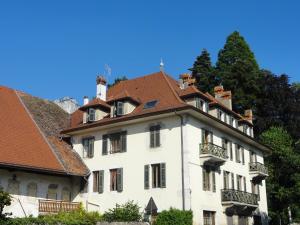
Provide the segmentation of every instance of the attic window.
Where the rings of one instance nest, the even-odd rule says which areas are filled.
[[[154,101],[150,101],[144,104],[144,108],[142,109],[149,109],[155,107],[158,101],[156,100],[152,100]]]

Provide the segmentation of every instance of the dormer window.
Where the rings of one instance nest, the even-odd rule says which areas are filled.
[[[88,121],[92,121],[91,122],[95,121],[95,109],[93,108],[89,108],[88,111]]]
[[[218,108],[217,117],[217,118],[223,121],[223,111],[219,109]]]
[[[198,108],[202,110],[203,110],[204,104],[204,102],[201,98],[197,97],[195,99],[196,104],[196,108]]]
[[[124,114],[124,103],[122,102],[117,102],[116,111],[117,116],[125,115]]]

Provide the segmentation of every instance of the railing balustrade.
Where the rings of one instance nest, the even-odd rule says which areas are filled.
[[[78,202],[57,201],[54,200],[39,200],[39,213],[53,213],[64,212],[68,212],[76,210],[80,208],[80,203]]]
[[[200,144],[199,149],[200,147],[200,155],[203,154],[210,154],[217,157],[222,158],[226,160],[228,157],[225,149],[217,145],[210,143],[206,143],[204,144]]]
[[[258,195],[255,194],[242,191],[230,189],[223,189],[222,191],[221,189],[222,202],[235,202],[247,204],[252,205],[258,205]]]
[[[257,162],[250,162],[249,164],[249,168],[250,172],[260,172],[264,174],[268,174],[268,172],[267,168],[264,164]]]

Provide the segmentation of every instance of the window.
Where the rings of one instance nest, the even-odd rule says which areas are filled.
[[[232,142],[229,142],[229,146],[230,156],[230,160],[233,161],[233,153]]]
[[[237,190],[241,191],[242,189],[242,176],[238,175],[236,175],[237,179]]]
[[[14,195],[18,195],[19,193],[19,181],[18,181],[14,179],[9,179],[11,180],[8,180],[7,192]]]
[[[234,180],[234,175],[235,174],[231,173],[231,189],[235,189]]]
[[[203,168],[203,190],[206,191],[210,191],[210,170],[206,168]]]
[[[104,171],[102,170],[98,171],[93,171],[93,192],[103,193],[104,185]]]
[[[225,189],[229,189],[229,175],[230,173],[226,171],[223,171],[223,176],[224,182],[223,180],[224,184],[223,188]]]
[[[244,192],[247,192],[247,186],[246,181],[246,177],[243,177],[244,188]]]
[[[90,122],[95,121],[95,109],[91,108],[89,108],[88,111],[88,121],[92,121]]]
[[[240,146],[237,144],[235,144],[235,151],[236,155],[235,153],[236,157],[236,162],[239,163],[241,162],[240,155]]]
[[[83,157],[86,158],[92,158],[94,155],[94,137],[87,137],[89,138],[84,138],[82,139],[83,149]]]
[[[215,212],[209,211],[203,211],[203,225],[215,225]]]
[[[160,125],[154,125],[156,126],[151,126],[150,129],[150,147],[152,148],[159,147],[160,145]]]
[[[217,112],[217,118],[223,121],[223,114],[222,110],[218,109]]]
[[[231,116],[229,116],[229,123],[232,127],[233,126],[234,120],[235,119]]]
[[[117,102],[116,115],[119,116],[124,115],[124,103],[122,102]]]
[[[111,169],[110,172],[110,189],[111,191],[115,191],[122,192],[123,188],[123,169],[121,168],[117,168],[119,169]]]
[[[202,144],[206,144],[205,145],[209,143],[213,143],[213,133],[204,129],[202,129]]]
[[[37,195],[37,184],[32,182],[28,184],[27,187],[27,196],[36,197]]]
[[[250,159],[250,163],[251,163],[257,162],[257,156],[253,151],[249,151],[250,156],[249,154]]]
[[[64,187],[62,190],[62,200],[65,201],[71,201],[71,192],[69,188],[68,187]]]
[[[126,152],[127,146],[127,132],[125,131],[121,132],[115,133],[114,134],[104,135],[102,137],[102,153],[103,155],[107,155],[108,151],[108,146],[109,146],[110,154],[112,154],[122,152]],[[107,144],[109,143],[109,145]],[[109,139],[109,142],[108,141]]]
[[[149,109],[155,107],[158,102],[157,100],[152,100],[154,101],[150,101],[144,104],[144,108],[142,109]]]
[[[241,225],[248,225],[248,217],[244,216],[238,216],[238,224]]]
[[[200,109],[204,111],[204,107],[205,103],[201,98],[197,97],[196,96],[195,101],[196,105],[195,103],[196,107],[196,108]]]
[[[50,199],[57,200],[57,191],[58,185],[56,184],[51,184],[48,186],[47,199]]]
[[[258,201],[260,199],[260,195],[259,184],[255,183],[252,181],[251,184],[252,193],[258,195]]]
[[[226,156],[228,156],[228,151],[229,147],[228,149],[229,145],[229,141],[227,139],[223,138],[222,139],[222,149],[223,147],[226,151]]]
[[[152,169],[152,188],[165,188],[166,186],[166,168],[165,163],[161,163],[159,164],[153,164],[151,165]]]

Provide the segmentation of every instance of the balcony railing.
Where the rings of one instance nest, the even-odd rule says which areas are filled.
[[[200,155],[205,154],[212,155],[219,158],[226,160],[227,158],[226,150],[223,148],[217,145],[210,143],[206,143],[204,144],[200,144]]]
[[[222,203],[230,203],[242,205],[254,205],[254,206],[258,205],[258,195],[251,193],[230,189],[223,189],[222,191],[221,189],[222,197]]]
[[[266,166],[264,164],[257,162],[250,162],[249,164],[249,168],[250,172],[258,172],[263,174],[268,175],[268,171]]]
[[[53,200],[39,200],[39,213],[43,213],[45,214],[49,213],[68,212],[76,210],[80,208],[80,203],[78,202],[57,201]]]

